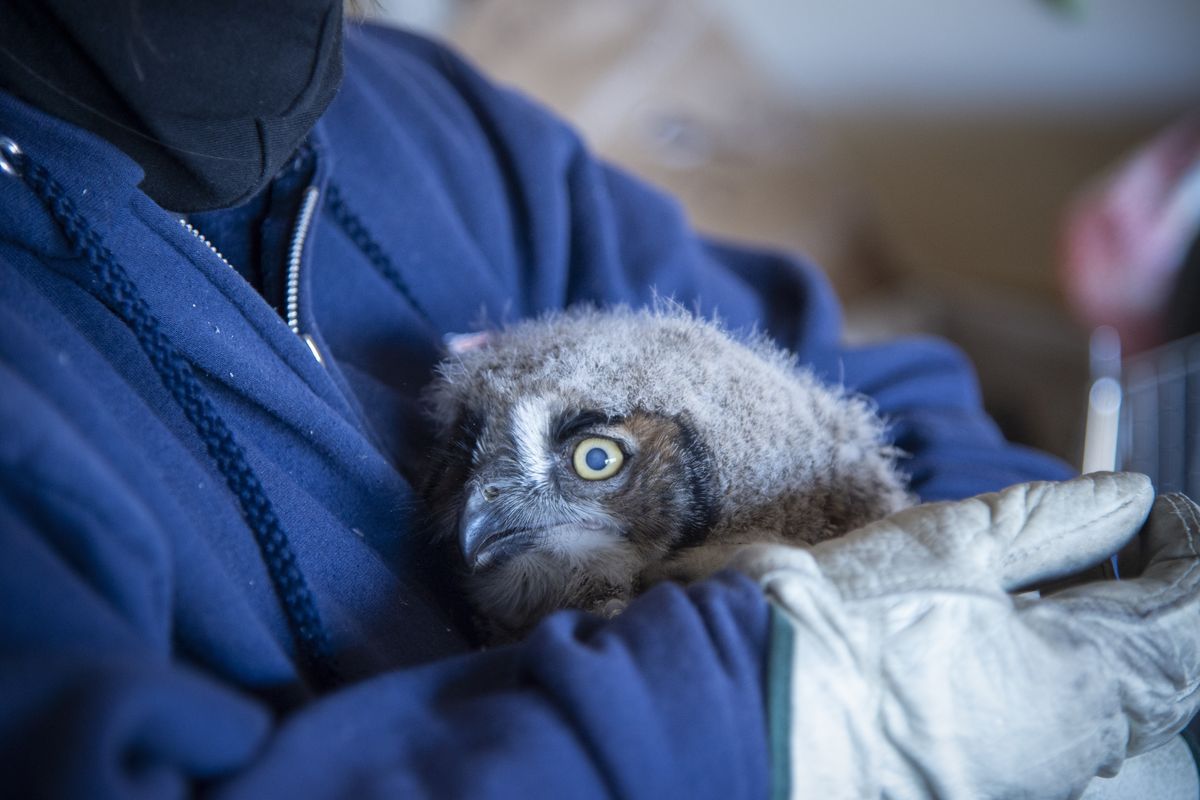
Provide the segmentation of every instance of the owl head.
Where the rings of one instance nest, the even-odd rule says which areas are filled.
[[[528,321],[494,333],[444,362],[427,396],[438,434],[423,492],[433,515],[436,536],[456,554],[469,598],[496,639],[519,634],[551,610],[570,607],[611,614],[648,584],[667,578],[693,580],[719,567],[734,548],[756,541],[819,541],[891,512],[907,501],[892,449],[883,442],[882,424],[865,401],[819,383],[786,354],[758,337],[737,340],[718,325],[669,306],[650,311],[582,309]]]

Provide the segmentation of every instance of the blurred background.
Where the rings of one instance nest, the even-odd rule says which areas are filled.
[[[1146,321],[1160,311],[1200,217],[1200,133],[1183,122],[1166,157],[1158,135],[1200,107],[1200,3],[1195,0],[898,0],[386,0],[368,13],[449,40],[489,74],[539,99],[576,124],[593,149],[679,197],[697,228],[723,237],[769,244],[805,254],[827,272],[847,307],[849,339],[863,341],[913,332],[937,333],[962,345],[976,363],[987,405],[1009,436],[1080,463],[1090,384],[1088,337],[1099,323],[1115,324],[1129,350],[1151,347],[1168,337]],[[1154,141],[1150,160],[1128,161]],[[1136,207],[1122,216],[1121,199]]]

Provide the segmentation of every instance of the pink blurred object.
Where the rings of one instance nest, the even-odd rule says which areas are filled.
[[[1060,272],[1069,304],[1089,326],[1110,325],[1117,329],[1127,353],[1161,343],[1161,316],[1186,250],[1200,227],[1200,114],[1186,118],[1155,137],[1078,197],[1069,211],[1064,230]]]

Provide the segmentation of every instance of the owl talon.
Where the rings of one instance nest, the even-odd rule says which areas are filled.
[[[622,612],[627,605],[627,600],[619,598],[609,598],[599,610],[599,614],[605,618],[613,618]]]

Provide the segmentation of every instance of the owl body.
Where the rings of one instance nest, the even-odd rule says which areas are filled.
[[[754,541],[816,542],[845,532],[910,503],[893,449],[884,441],[883,423],[866,400],[822,383],[763,337],[734,338],[718,324],[667,306],[656,310],[575,310],[521,323],[490,334],[484,343],[444,361],[428,395],[438,440],[424,491],[439,538],[455,547],[471,602],[498,638],[519,634],[551,610],[570,606],[609,614],[646,586],[663,579],[695,580],[719,568],[734,549]]]

